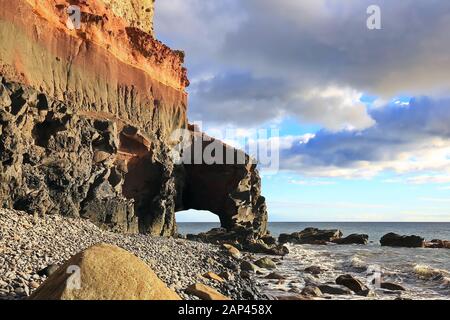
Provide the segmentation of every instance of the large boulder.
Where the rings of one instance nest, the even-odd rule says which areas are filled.
[[[282,244],[286,243],[303,244],[322,244],[326,242],[331,242],[341,238],[343,234],[340,230],[334,229],[336,230],[322,230],[315,228],[307,228],[301,232],[297,232],[290,234],[281,234],[279,237],[279,242]]]
[[[348,245],[352,244],[365,245],[368,243],[369,236],[365,234],[352,234],[344,238],[341,238],[333,240],[333,244],[334,243],[341,245]]]
[[[106,244],[98,244],[79,253],[70,259],[46,280],[32,295],[29,299],[36,300],[180,300],[179,296],[168,288],[144,262],[132,254],[118,247]]]
[[[380,242],[382,246],[399,247],[416,248],[420,248],[425,246],[425,243],[424,238],[417,236],[413,235],[411,236],[399,235],[395,233],[388,233],[381,238]]]

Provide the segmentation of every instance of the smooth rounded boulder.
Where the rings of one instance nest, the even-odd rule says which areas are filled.
[[[107,244],[98,244],[77,254],[70,259],[48,278],[31,296],[30,300],[181,300],[179,296],[165,285],[150,268],[147,264],[134,255],[118,247]]]

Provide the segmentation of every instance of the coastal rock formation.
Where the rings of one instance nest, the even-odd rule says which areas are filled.
[[[44,282],[29,299],[34,300],[180,300],[179,296],[168,288],[145,263],[130,253],[115,246],[104,244],[98,244],[74,256]]]
[[[288,243],[301,244],[325,244],[329,242],[332,242],[336,240],[341,238],[343,234],[340,230],[320,230],[316,228],[307,228],[301,232],[297,232],[290,234],[280,234],[279,238],[279,242],[282,244]]]
[[[398,247],[417,248],[421,248],[425,246],[425,243],[424,238],[417,236],[413,235],[411,236],[399,235],[394,233],[390,233],[385,235],[381,238],[380,242],[382,246]]]
[[[355,244],[362,245],[366,245],[368,244],[369,236],[364,234],[352,234],[344,238],[341,238],[333,240],[333,244],[334,243],[341,245],[346,245]]]
[[[177,235],[175,212],[189,209],[208,210],[219,216],[225,230],[244,229],[256,239],[267,234],[267,212],[265,200],[261,195],[261,183],[256,166],[247,155],[213,139],[208,139],[188,124],[186,88],[189,84],[186,70],[183,66],[184,52],[172,50],[154,38],[152,31],[153,0],[94,0],[90,1],[46,0],[16,0],[12,6],[10,1],[0,0],[0,81],[0,153],[0,203],[2,207],[19,209],[34,214],[60,214],[73,217],[87,217],[100,226],[122,232],[134,233],[138,232],[164,236]],[[231,165],[221,161],[213,163],[177,163],[172,155],[179,141],[172,136],[179,130],[184,130],[193,142],[200,140],[202,153],[213,143],[245,160]],[[68,27],[68,9],[72,4],[80,9],[80,26]]]

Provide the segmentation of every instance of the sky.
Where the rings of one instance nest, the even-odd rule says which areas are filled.
[[[191,83],[189,89],[189,120],[201,124],[203,130],[214,136],[231,129],[241,136],[250,136],[249,141],[273,142],[274,136],[279,136],[277,151],[279,162],[261,168],[263,192],[267,199],[270,221],[450,221],[450,2],[446,0],[276,0],[160,0],[156,2],[155,30],[157,37],[172,48],[184,50]],[[381,29],[370,30],[367,26],[367,8],[374,4],[379,6],[381,14]],[[213,215],[199,212],[194,215],[177,215],[178,221],[218,221]],[[265,130],[269,135],[252,135]]]

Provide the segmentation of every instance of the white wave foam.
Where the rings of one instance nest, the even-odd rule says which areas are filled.
[[[366,262],[362,260],[357,256],[353,256],[351,259],[350,263],[351,267],[360,270],[367,270],[368,266]]]
[[[437,269],[431,267],[427,265],[421,265],[419,264],[414,266],[413,270],[416,275],[421,279],[428,280],[443,280],[447,279],[448,281],[447,277],[450,277],[450,273],[449,272],[445,270]]]

